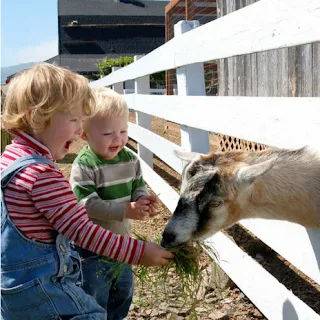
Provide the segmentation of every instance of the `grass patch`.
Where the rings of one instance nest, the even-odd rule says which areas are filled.
[[[201,247],[196,241],[191,244],[185,245],[169,249],[174,254],[174,258],[170,260],[168,264],[164,266],[154,267],[146,267],[142,265],[133,266],[133,272],[135,276],[135,295],[133,303],[142,308],[154,308],[158,309],[159,305],[165,303],[172,312],[181,315],[190,319],[199,319],[196,309],[203,298],[205,289],[207,284],[204,278],[204,270],[208,266],[201,263],[201,255],[203,251]],[[108,274],[111,282],[115,280],[122,272],[121,263],[113,260],[113,265]],[[146,237],[138,234],[134,234],[137,239],[145,241],[150,241]],[[110,263],[110,259],[101,258],[106,263]],[[160,243],[161,237],[158,237],[155,242]],[[152,293],[147,296],[147,292]]]
[[[191,244],[185,245],[169,249],[174,255],[167,265],[158,267],[147,267],[140,265],[133,268],[137,280],[138,294],[139,294],[138,301],[144,301],[146,297],[143,297],[146,287],[153,293],[151,305],[155,306],[164,301],[175,310],[179,313],[185,316],[189,316],[193,319],[199,319],[196,310],[197,306],[202,299],[201,291],[204,290],[205,284],[204,274],[203,272],[206,267],[201,264],[201,258],[202,248],[196,241]],[[135,234],[139,240],[148,241],[146,237]],[[161,238],[157,239],[158,244]]]

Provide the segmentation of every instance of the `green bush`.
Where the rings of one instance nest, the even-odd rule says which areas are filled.
[[[111,73],[112,71],[112,67],[123,67],[130,64],[135,60],[133,59],[135,58],[126,56],[124,57],[120,57],[116,59],[110,58],[105,58],[98,63],[97,66],[99,68],[101,77],[102,76],[105,76]]]
[[[135,61],[133,57],[125,56],[124,56],[116,59],[110,58],[105,58],[98,63],[97,66],[99,68],[100,72],[100,76],[103,77],[111,73],[112,71],[112,67],[123,67],[128,65]],[[153,86],[160,85],[164,86],[165,84],[165,71],[161,72],[160,72],[153,74],[150,75],[150,85]]]

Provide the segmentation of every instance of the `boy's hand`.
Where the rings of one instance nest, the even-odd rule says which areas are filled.
[[[148,210],[150,217],[151,217],[155,216],[160,205],[160,202],[157,196],[153,194],[149,195],[148,195],[140,197],[139,200],[149,200],[149,210]]]
[[[159,266],[168,264],[170,259],[174,257],[172,253],[163,249],[161,246],[155,243],[151,242],[146,242],[144,251],[140,264],[147,266]]]
[[[141,199],[141,198],[135,202],[130,203],[126,206],[124,214],[124,218],[136,220],[144,220],[148,218],[149,218],[150,214],[149,213],[149,209],[150,201],[147,199]]]

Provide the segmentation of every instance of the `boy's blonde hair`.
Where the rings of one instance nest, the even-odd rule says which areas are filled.
[[[121,95],[120,95],[113,90],[105,87],[101,87],[99,88],[93,89],[93,93],[95,98],[96,105],[95,107],[95,111],[92,117],[88,118],[84,121],[83,129],[86,133],[92,120],[93,122],[95,117],[101,117],[110,118],[121,115],[129,116],[129,110],[126,102]]]
[[[12,134],[16,134],[19,130],[28,133],[34,133],[41,132],[47,127],[50,122],[50,118],[57,112],[65,112],[69,111],[75,107],[81,107],[85,115],[90,116],[94,111],[94,98],[91,90],[88,85],[88,80],[84,77],[74,73],[66,69],[46,63],[40,63],[29,69],[23,71],[14,77],[9,84],[7,89],[4,106],[4,113],[2,119],[2,124],[5,129]]]

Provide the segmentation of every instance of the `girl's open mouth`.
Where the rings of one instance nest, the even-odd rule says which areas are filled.
[[[66,150],[70,150],[69,149],[72,143],[72,141],[68,141],[64,144],[66,145],[64,146]]]

